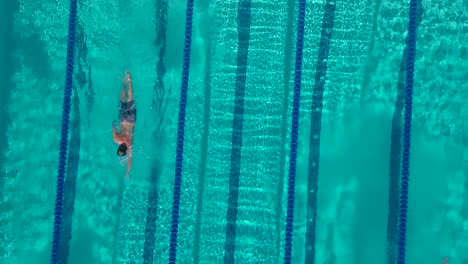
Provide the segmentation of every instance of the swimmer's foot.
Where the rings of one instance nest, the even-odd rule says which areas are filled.
[[[119,77],[119,78],[124,86],[128,84],[128,79],[125,77]]]
[[[131,75],[129,71],[127,69],[125,72],[125,75],[126,73],[125,77],[119,77],[123,84],[124,85],[128,85],[131,81]]]
[[[129,71],[127,70],[125,71],[126,75],[126,78],[129,83],[131,80],[131,75]]]

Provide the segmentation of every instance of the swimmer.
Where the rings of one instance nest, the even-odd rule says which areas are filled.
[[[117,151],[118,156],[122,157],[128,154],[128,162],[127,166],[126,175],[127,179],[129,179],[129,174],[132,162],[132,145],[133,141],[134,129],[136,121],[136,112],[135,103],[133,99],[133,90],[131,76],[129,71],[126,71],[126,76],[124,80],[122,77],[123,86],[120,97],[121,106],[120,107],[119,115],[121,130],[119,134],[114,123],[112,127],[113,133],[113,140],[119,145]],[[128,85],[128,99],[127,96],[126,85]]]

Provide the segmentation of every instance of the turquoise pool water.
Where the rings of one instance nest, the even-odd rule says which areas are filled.
[[[138,0],[96,1],[78,0],[73,85],[60,244],[59,263],[77,264],[126,263],[169,263],[179,108],[183,62],[187,2],[180,0]],[[284,259],[290,169],[290,155],[299,1],[195,0],[192,29],[177,247],[177,263],[283,263]],[[409,10],[410,1],[370,0],[307,0],[306,4],[294,208],[292,263],[355,264],[395,263],[401,163]],[[0,112],[0,263],[50,263],[54,222],[59,145],[62,121],[70,1],[60,0],[0,1],[1,19]],[[468,1],[421,0],[418,5],[411,144],[406,263],[419,264],[468,263],[468,96]],[[120,79],[126,69],[132,71],[138,115],[135,131],[133,164],[129,182],[125,178],[126,160],[116,155],[117,146],[112,140],[112,123],[118,119]],[[323,88],[323,103],[316,95]],[[323,115],[316,121],[318,109]]]

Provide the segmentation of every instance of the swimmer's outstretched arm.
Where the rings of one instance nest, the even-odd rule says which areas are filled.
[[[129,173],[131,168],[132,162],[132,146],[130,146],[128,150],[128,161],[126,175],[127,179],[130,180],[130,178]]]

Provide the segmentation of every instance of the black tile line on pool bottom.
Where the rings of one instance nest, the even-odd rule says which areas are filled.
[[[147,208],[145,230],[145,239],[142,259],[144,264],[152,264],[153,262],[155,252],[156,232],[158,198],[158,191],[159,181],[161,174],[161,162],[159,162],[159,157],[154,156],[152,163],[152,168],[150,176],[150,184],[147,201]],[[159,48],[158,59],[156,67],[157,73],[157,79],[154,86],[155,92],[155,97],[152,102],[154,111],[155,121],[162,120],[160,109],[164,93],[164,85],[163,81],[166,70],[163,60],[164,59],[166,44],[167,18],[168,4],[167,0],[155,1],[156,38],[155,43]],[[154,128],[154,140],[153,144],[156,149],[158,149],[163,145],[159,127],[160,124]]]
[[[375,51],[376,47],[376,41],[378,30],[378,18],[380,7],[382,3],[382,0],[375,0],[374,4],[374,12],[372,26],[372,30],[370,35],[370,39],[368,47],[367,57],[366,62],[364,66],[364,73],[362,79],[361,85],[361,89],[360,104],[361,110],[365,104],[370,98],[370,94],[373,92],[368,90],[371,83],[373,77],[378,67],[380,59],[380,54]]]
[[[87,75],[88,84],[88,88],[85,94],[86,96],[87,104],[87,121],[88,129],[91,129],[90,124],[90,117],[93,110],[95,100],[95,96],[94,87],[92,80],[92,69],[88,64],[88,71]]]
[[[87,60],[88,52],[87,41],[87,37],[84,30],[84,23],[80,20],[78,20],[77,31],[77,60],[78,60],[77,67],[75,71],[75,78],[80,87],[80,90],[87,86],[87,90],[85,91],[86,109],[87,110],[86,117],[86,121],[88,129],[90,129],[90,117],[94,104],[95,99],[94,98],[95,93],[93,89],[93,85],[91,77],[91,68]],[[80,11],[82,6],[80,0]]]
[[[403,52],[402,60],[400,66],[395,102],[395,106],[392,119],[391,143],[390,150],[389,173],[389,199],[388,197],[389,211],[387,221],[387,229],[386,233],[387,245],[386,264],[392,264],[397,262],[398,230],[399,206],[400,179],[402,155],[401,154],[402,148],[401,139],[402,141],[403,114],[403,110],[405,102],[405,96],[407,63],[407,53],[408,47],[406,46]],[[417,27],[421,23],[423,10],[421,3],[421,1],[418,1],[418,10]],[[406,37],[406,42],[409,40]]]
[[[201,154],[199,165],[200,171],[198,189],[199,191],[197,199],[196,209],[195,231],[193,255],[193,264],[198,264],[200,261],[200,249],[201,229],[201,220],[205,187],[205,183],[207,167],[208,149],[209,130],[210,118],[211,92],[211,84],[210,80],[211,68],[211,30],[211,26],[208,26],[208,29],[202,33],[202,37],[207,41],[206,48],[206,58],[204,82],[204,97],[205,101],[203,104],[203,128],[201,146],[200,150]]]
[[[156,238],[155,239],[156,234],[157,212],[159,193],[158,195],[159,188],[158,188],[161,171],[161,163],[157,159],[153,159],[151,174],[150,179],[150,188],[148,192],[147,204],[147,208],[145,228],[145,237],[143,255],[143,264],[153,264],[155,246]]]
[[[164,77],[166,72],[166,68],[164,62],[165,53],[166,49],[166,37],[168,13],[168,0],[162,0],[160,1],[155,1],[155,29],[156,33],[155,46],[159,48],[158,55],[158,59],[156,65],[156,71],[157,79],[153,88],[155,97],[154,95],[152,102],[152,106],[155,111],[154,115],[156,115],[155,122],[155,129],[159,131],[164,120],[165,114],[164,116],[166,106],[168,105],[164,105],[166,94],[166,89],[171,87],[164,87]]]
[[[237,61],[236,84],[234,104],[233,132],[232,139],[231,162],[229,183],[228,210],[227,211],[226,238],[224,248],[224,264],[234,264],[234,258],[236,238],[236,226],[238,207],[238,199],[240,175],[241,164],[240,163],[241,157],[242,139],[245,87],[246,83],[248,54],[250,35],[250,28],[251,0],[239,0],[238,5],[238,44]]]
[[[332,35],[336,5],[336,0],[327,0],[322,24],[322,28],[317,62],[316,66],[315,83],[313,93],[311,115],[311,130],[309,142],[309,166],[307,192],[307,213],[306,230],[305,253],[305,263],[311,264],[315,264],[316,221],[317,219],[317,199],[319,171],[320,153],[320,144],[321,122],[323,106],[323,97],[325,84],[325,80],[327,68],[327,63]]]

